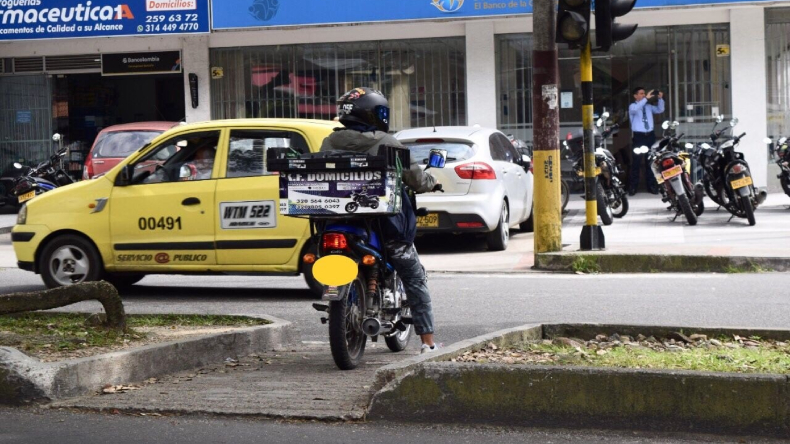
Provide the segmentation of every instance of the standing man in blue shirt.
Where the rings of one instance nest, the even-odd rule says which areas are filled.
[[[633,148],[644,146],[651,147],[655,141],[654,124],[654,114],[660,114],[664,112],[663,93],[652,90],[646,93],[644,87],[637,87],[632,90],[635,101],[629,107],[629,115],[631,124]],[[647,163],[647,154],[637,154],[632,152],[632,157],[629,186],[629,195],[632,196],[636,194],[639,184],[640,172],[644,167],[647,189],[653,194],[658,194],[657,183],[650,167]],[[659,97],[656,104],[652,104],[648,101],[655,96]]]

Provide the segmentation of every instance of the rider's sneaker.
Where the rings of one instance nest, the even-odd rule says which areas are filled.
[[[434,352],[441,348],[442,348],[443,344],[437,343],[433,345],[435,346],[430,346],[426,344],[422,344],[421,349],[421,354],[430,353]]]

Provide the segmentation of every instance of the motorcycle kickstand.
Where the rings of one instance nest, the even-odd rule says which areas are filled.
[[[735,216],[734,214],[728,219],[727,223],[729,223]]]
[[[679,217],[681,213],[680,212],[676,212],[675,216],[671,219],[671,222],[673,222]]]

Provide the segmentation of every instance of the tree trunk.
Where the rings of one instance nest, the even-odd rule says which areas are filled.
[[[122,301],[115,287],[104,280],[96,282],[85,282],[69,286],[55,288],[39,292],[19,293],[0,295],[0,315],[23,312],[49,309],[61,307],[88,300],[98,300],[103,306],[106,313],[108,327],[118,330],[125,331],[126,327],[125,313]]]

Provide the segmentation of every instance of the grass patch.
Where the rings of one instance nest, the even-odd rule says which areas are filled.
[[[613,367],[639,369],[663,369],[720,372],[751,373],[790,374],[790,346],[771,348],[741,348],[691,349],[672,352],[620,347],[606,350],[606,353],[600,355],[595,352],[579,353],[574,347],[534,344],[516,350],[530,354],[557,356],[556,361],[549,360],[535,363],[554,364],[574,364],[598,367]]]
[[[35,352],[44,350],[59,351],[68,351],[96,347],[108,347],[135,340],[145,340],[146,334],[134,329],[144,327],[165,327],[228,326],[239,327],[261,325],[270,323],[264,319],[218,315],[175,315],[171,314],[155,315],[127,315],[128,330],[124,334],[86,321],[90,315],[75,313],[45,313],[35,312],[0,316],[0,346],[10,346],[25,352]]]
[[[595,260],[588,257],[584,255],[577,255],[574,260],[571,267],[574,272],[589,273],[596,273],[600,272],[600,266]]]

